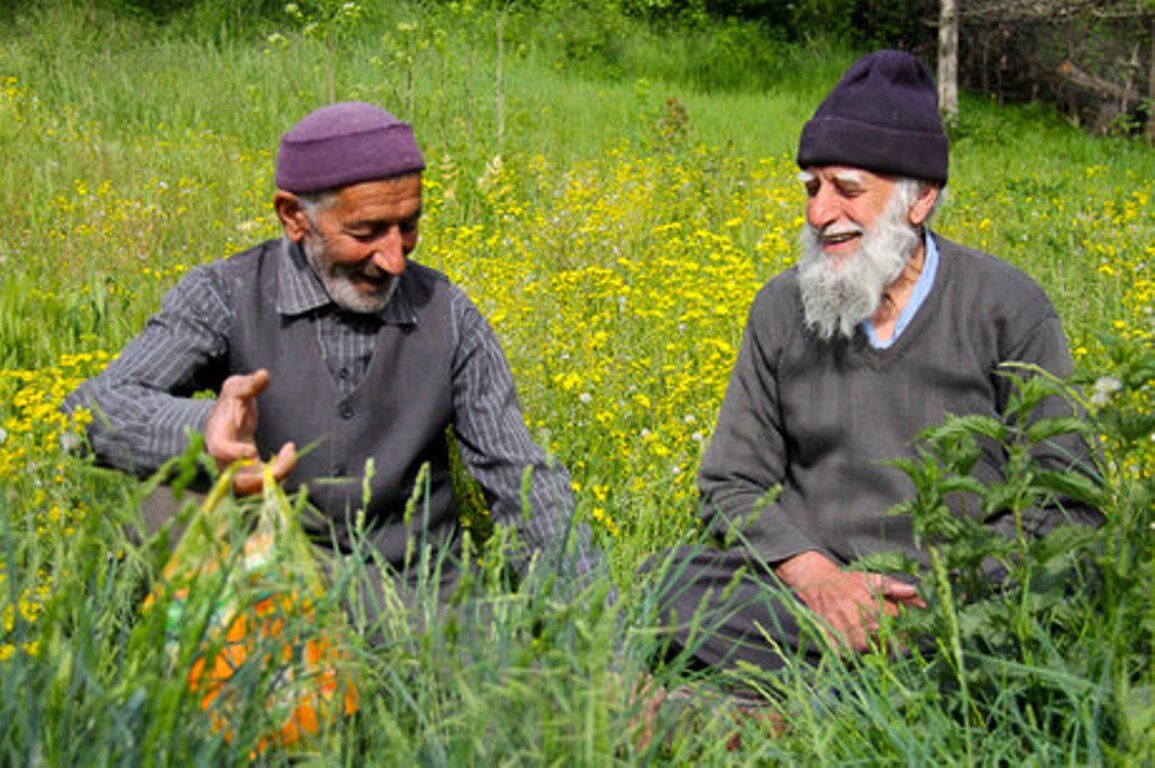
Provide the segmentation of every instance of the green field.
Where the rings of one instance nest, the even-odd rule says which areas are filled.
[[[1048,290],[1063,320],[1080,371],[1070,396],[1090,398],[1087,428],[1102,450],[1105,485],[1090,490],[1109,517],[1103,530],[1022,551],[1018,586],[988,599],[961,600],[945,579],[932,579],[930,607],[918,627],[935,641],[908,658],[878,654],[770,675],[749,669],[746,681],[776,693],[791,725],[777,737],[709,700],[659,721],[660,736],[643,745],[635,735],[641,706],[631,694],[661,644],[651,625],[652,585],[636,571],[646,558],[695,534],[695,474],[729,374],[749,302],[760,284],[793,262],[804,197],[792,158],[800,127],[857,52],[833,42],[787,45],[736,25],[654,30],[609,12],[502,12],[470,3],[392,4],[308,28],[288,13],[251,21],[222,3],[162,22],[62,0],[18,12],[0,33],[0,550],[0,762],[38,765],[243,764],[267,732],[263,703],[273,681],[250,674],[230,734],[212,728],[185,683],[192,656],[171,664],[160,619],[137,610],[166,555],[158,542],[131,543],[118,525],[136,515],[141,484],[94,468],[65,449],[76,432],[57,409],[75,383],[97,371],[138,330],[182,272],[278,234],[271,206],[273,157],[278,136],[308,110],[333,99],[367,99],[413,122],[428,163],[419,260],[444,271],[472,295],[502,338],[532,432],[570,470],[580,513],[606,551],[607,570],[582,595],[563,600],[545,587],[508,592],[496,580],[495,556],[479,565],[477,605],[454,617],[429,613],[423,633],[399,616],[384,651],[347,639],[361,694],[361,713],[326,730],[297,761],[347,765],[698,764],[1149,764],[1155,757],[1155,568],[1152,564],[1155,370],[1155,150],[1134,140],[1086,137],[1042,106],[1006,107],[968,94],[952,136],[951,182],[937,230],[1021,266]],[[659,683],[710,687],[676,660],[656,672]],[[1006,484],[1030,494],[1045,487],[1026,467]],[[959,467],[949,435],[941,435],[940,470]],[[275,764],[291,758],[272,748],[258,758]],[[923,478],[919,498],[934,496],[935,481]]]

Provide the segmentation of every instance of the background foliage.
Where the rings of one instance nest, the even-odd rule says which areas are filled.
[[[766,40],[803,44],[819,40],[839,40],[857,48],[897,47],[917,53],[934,65],[941,3],[934,0],[909,0],[897,3],[878,0],[612,0],[499,0],[477,4],[533,25],[547,18],[567,29],[563,43],[567,59],[596,62],[600,76],[615,72],[634,76],[627,38],[657,34],[669,42],[686,41],[698,48],[699,87],[763,87],[773,81],[772,56],[758,55]],[[959,77],[964,86],[1003,102],[1022,103],[1039,100],[1051,104],[1075,124],[1095,133],[1144,133],[1155,141],[1155,125],[1150,104],[1155,93],[1155,4],[1150,0],[963,0],[956,5],[961,27]],[[85,4],[177,24],[190,24],[215,34],[227,28],[230,33],[260,31],[284,14],[281,0],[261,0],[241,6],[224,0],[87,0]],[[309,13],[332,13],[349,4],[335,0],[307,0],[293,4]],[[366,2],[352,4],[371,16],[389,12],[390,3]],[[430,11],[471,5],[457,0],[425,0]],[[760,65],[722,68],[710,61],[718,55]],[[725,72],[738,75],[734,82],[717,77]]]

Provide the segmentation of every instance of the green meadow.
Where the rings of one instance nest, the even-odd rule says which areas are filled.
[[[761,283],[793,263],[804,197],[792,158],[801,125],[859,51],[831,39],[789,44],[753,26],[709,21],[654,27],[591,3],[319,3],[320,11],[248,13],[218,0],[160,19],[79,0],[51,0],[0,13],[0,538],[0,763],[19,765],[837,765],[1150,765],[1155,758],[1155,565],[1155,348],[1155,150],[1136,139],[1086,137],[1043,105],[1004,106],[967,93],[952,138],[951,180],[936,230],[1021,266],[1047,289],[1062,318],[1079,370],[1069,383],[1032,379],[1016,405],[1020,414],[1054,391],[1083,405],[1087,419],[1029,430],[956,419],[926,434],[921,459],[907,467],[919,492],[906,508],[933,548],[936,567],[924,580],[928,608],[883,630],[918,639],[905,653],[827,654],[822,664],[709,678],[667,652],[652,615],[664,549],[696,537],[694,473],[713,426],[750,302]],[[189,597],[179,627],[140,605],[159,582],[172,542],[129,536],[143,497],[156,485],[98,468],[76,450],[81,429],[58,412],[65,394],[117,354],[185,271],[279,234],[272,211],[274,149],[282,132],[315,106],[348,98],[375,102],[413,123],[428,163],[418,260],[442,270],[467,290],[499,332],[532,433],[570,471],[578,511],[605,552],[605,568],[577,586],[541,562],[516,589],[506,582],[500,550],[506,536],[475,503],[468,517],[477,545],[466,595],[438,596],[424,584],[414,606],[391,600],[373,643],[346,625],[338,606],[359,568],[347,562],[280,637],[324,633],[359,701],[356,713],[322,720],[318,734],[288,747],[268,738],[284,719],[275,664],[245,664],[214,703],[188,682],[200,662],[227,644],[209,628],[238,563],[236,547]],[[1101,530],[1065,530],[1043,542],[996,542],[942,517],[941,496],[963,485],[976,436],[999,439],[1014,458],[1002,485],[970,490],[984,504],[1019,509],[1058,490],[1094,501],[1108,518]],[[1102,483],[1036,472],[1024,456],[1047,429],[1082,430],[1100,451]],[[226,519],[295,514],[294,500],[236,501],[224,497],[205,512]],[[760,689],[784,728],[740,713],[719,693],[732,682]],[[974,579],[982,555],[1002,557],[1012,576],[999,590]],[[657,686],[694,692],[647,718],[647,693]],[[195,447],[170,467],[170,479],[203,462]],[[277,659],[282,639],[265,637],[256,652]],[[416,543],[414,558],[438,559]]]

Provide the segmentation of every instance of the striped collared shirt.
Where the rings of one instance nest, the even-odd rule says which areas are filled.
[[[66,411],[83,405],[95,411],[88,438],[99,459],[124,470],[146,475],[187,448],[189,431],[203,431],[214,400],[192,397],[207,386],[206,373],[226,358],[234,304],[228,282],[220,277],[217,264],[195,268],[165,295],[161,309],[103,373],[79,386],[64,402]],[[491,498],[491,512],[495,522],[518,528],[523,542],[535,550],[550,550],[566,537],[574,504],[568,476],[561,464],[550,461],[530,436],[519,407],[512,377],[498,338],[464,291],[450,284],[453,426],[464,464]],[[283,239],[281,257],[288,268],[280,269],[275,307],[286,316],[308,316],[329,371],[342,395],[352,392],[365,377],[380,328],[392,323],[411,324],[418,322],[402,291],[396,291],[384,309],[374,314],[350,313],[337,308],[297,247]],[[571,562],[581,572],[594,563],[585,535],[579,537]],[[527,466],[534,469],[529,498],[532,515],[522,516],[522,477]]]

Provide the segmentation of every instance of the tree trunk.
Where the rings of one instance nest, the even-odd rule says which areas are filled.
[[[1151,48],[1149,56],[1148,97],[1146,130],[1145,132],[1148,143],[1155,144],[1155,16],[1151,21]]]
[[[950,124],[958,119],[958,45],[959,23],[958,0],[941,0],[939,24],[938,67],[938,84],[940,108],[944,118]]]

